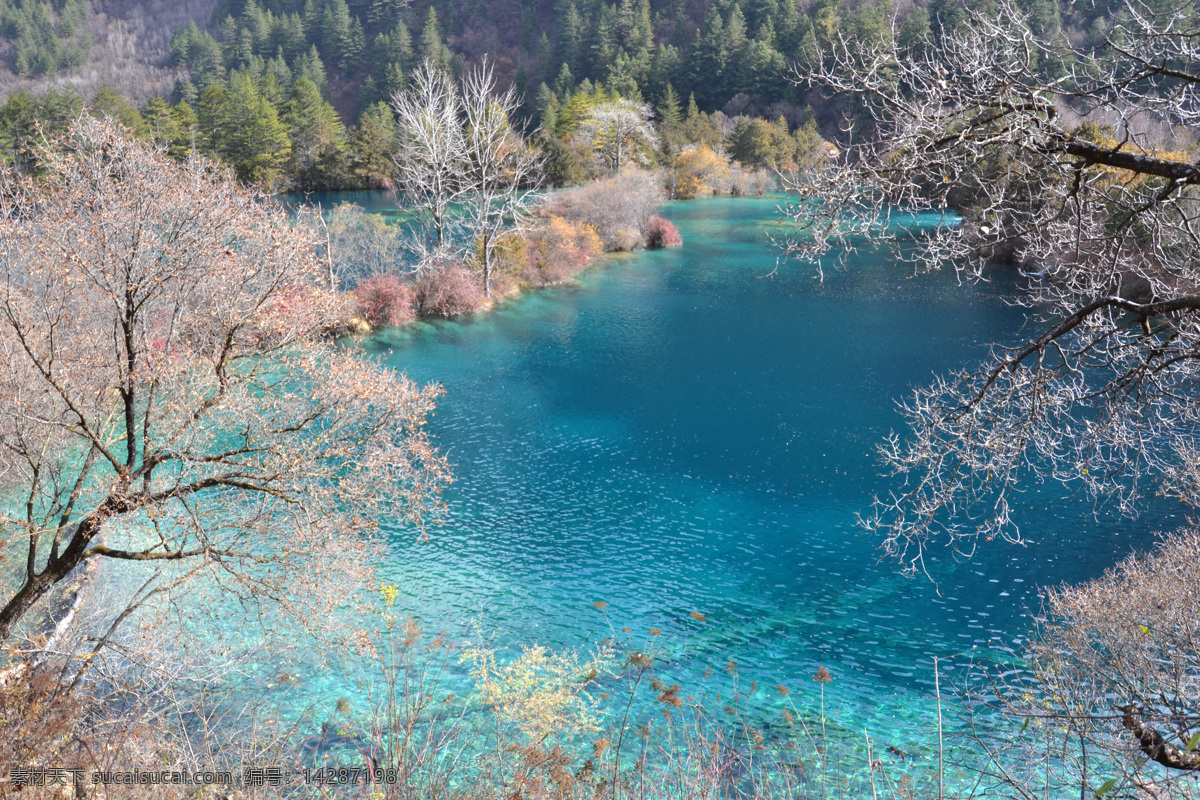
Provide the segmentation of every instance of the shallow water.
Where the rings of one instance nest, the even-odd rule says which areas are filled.
[[[1018,519],[1030,545],[986,544],[969,563],[940,550],[929,561],[933,579],[901,577],[854,520],[889,483],[878,474],[874,445],[901,423],[894,401],[932,374],[982,358],[989,342],[1012,342],[1023,324],[1021,312],[1004,303],[1012,288],[1003,274],[987,285],[958,286],[952,274],[915,277],[883,256],[862,256],[818,282],[809,267],[777,264],[768,238],[775,214],[771,200],[714,199],[670,204],[663,213],[684,233],[683,248],[616,258],[569,286],[530,293],[484,317],[383,332],[364,345],[418,381],[440,381],[446,388],[430,430],[454,465],[455,482],[446,493],[450,522],[423,543],[410,531],[395,529],[384,579],[399,586],[398,610],[419,616],[425,628],[464,636],[477,623],[511,651],[523,643],[570,647],[609,636],[609,623],[592,603],[605,600],[612,625],[662,629],[671,675],[690,688],[734,658],[743,684],[786,685],[810,708],[818,688],[810,678],[822,665],[833,675],[826,701],[839,724],[911,752],[928,752],[934,712],[932,658],[947,659],[943,681],[952,680],[974,648],[1019,647],[1041,586],[1088,579],[1152,539],[1154,529],[1172,524],[1168,510],[1132,523],[1094,518],[1089,505],[1052,486],[1029,486]],[[771,716],[773,701],[765,697],[756,713]],[[331,675],[324,689],[336,693],[339,678]]]

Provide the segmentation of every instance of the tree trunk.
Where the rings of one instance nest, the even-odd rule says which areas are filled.
[[[25,583],[0,610],[0,642],[7,641],[16,625],[30,609],[58,583],[63,580],[80,564],[85,560],[88,546],[99,532],[105,519],[128,510],[129,504],[123,500],[118,500],[110,496],[90,515],[78,524],[66,547],[61,553],[51,556],[42,571],[28,574]]]

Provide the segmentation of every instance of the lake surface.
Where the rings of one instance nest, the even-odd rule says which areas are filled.
[[[769,238],[776,214],[772,200],[711,199],[669,204],[663,212],[684,233],[684,247],[611,259],[572,285],[527,294],[486,316],[382,332],[363,346],[418,381],[440,381],[446,390],[432,423],[433,438],[454,464],[455,482],[446,493],[450,522],[422,543],[411,531],[395,530],[384,579],[399,586],[398,610],[419,616],[425,629],[465,636],[477,623],[511,653],[523,644],[575,647],[610,635],[609,622],[592,604],[604,600],[611,624],[638,632],[661,628],[668,658],[663,668],[689,689],[734,658],[743,683],[788,686],[799,704],[815,704],[819,666],[832,674],[825,701],[840,725],[912,753],[930,753],[934,709],[932,658],[946,659],[942,681],[953,681],[974,648],[1020,647],[1042,586],[1093,578],[1132,549],[1146,547],[1170,515],[1130,522],[1096,520],[1087,504],[1052,486],[1029,486],[1018,517],[1030,546],[988,544],[968,563],[940,550],[929,561],[934,580],[901,577],[854,520],[889,483],[878,475],[874,446],[901,422],[894,402],[935,373],[981,359],[989,342],[1013,342],[1021,331],[1023,314],[1009,305],[1010,277],[964,288],[950,274],[915,277],[883,256],[863,256],[818,282],[809,266],[777,264]],[[772,700],[764,695],[758,714],[772,715]]]

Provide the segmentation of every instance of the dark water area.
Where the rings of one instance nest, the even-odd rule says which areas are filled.
[[[1148,547],[1156,530],[1176,525],[1168,507],[1133,522],[1095,517],[1089,504],[1053,485],[1026,486],[1017,517],[1029,546],[988,543],[966,561],[939,547],[928,561],[933,579],[903,577],[856,524],[856,515],[890,485],[879,473],[873,448],[902,423],[894,402],[936,373],[980,360],[991,342],[1014,343],[1024,326],[1022,312],[1010,306],[1012,276],[1001,274],[985,285],[961,286],[950,273],[915,277],[883,255],[860,255],[819,282],[805,265],[778,265],[768,235],[777,230],[772,200],[711,199],[669,204],[663,212],[684,234],[683,248],[614,258],[570,286],[529,293],[485,316],[381,332],[363,346],[420,382],[441,382],[446,390],[431,425],[433,439],[454,465],[455,482],[446,493],[450,521],[423,543],[409,530],[395,529],[384,578],[399,587],[398,611],[415,614],[426,628],[464,636],[478,624],[511,654],[524,644],[575,647],[610,635],[609,622],[592,604],[604,600],[613,626],[663,630],[666,672],[690,689],[735,659],[741,682],[788,686],[800,705],[816,703],[818,667],[832,673],[825,700],[839,724],[910,750],[929,752],[934,711],[932,658],[945,659],[943,681],[952,682],[974,652],[1021,646],[1042,587],[1093,578],[1131,550]],[[764,695],[759,713],[770,715],[775,701]]]

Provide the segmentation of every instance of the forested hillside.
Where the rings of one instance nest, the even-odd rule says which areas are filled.
[[[891,39],[916,58],[966,23],[962,0],[933,0],[927,5],[899,0],[547,0],[529,4],[505,0],[195,0],[185,3],[68,0],[0,0],[0,29],[10,78],[0,77],[8,101],[0,112],[0,145],[14,159],[37,120],[62,121],[74,107],[106,110],[141,135],[157,139],[178,155],[196,150],[227,160],[245,180],[298,189],[381,185],[387,177],[392,119],[385,101],[408,84],[416,67],[426,60],[454,75],[487,57],[502,85],[515,84],[528,130],[539,129],[549,177],[558,186],[595,178],[594,140],[576,133],[595,111],[619,100],[646,105],[647,123],[658,126],[658,163],[669,167],[683,147],[702,144],[753,167],[784,168],[805,163],[850,120],[862,123],[858,108],[789,81],[789,65],[815,65],[840,38],[862,48]],[[1052,0],[1025,0],[1028,25],[1040,38],[1078,46],[1101,45],[1117,14],[1104,2],[1085,8]],[[1040,67],[1051,79],[1072,68],[1066,56],[1045,58]],[[50,86],[54,91],[41,96],[13,91]]]

